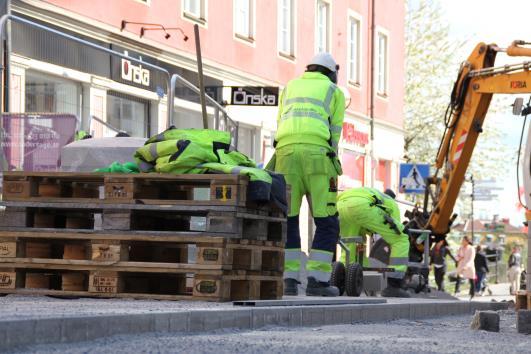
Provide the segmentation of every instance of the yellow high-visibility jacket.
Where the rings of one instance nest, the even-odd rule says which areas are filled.
[[[345,98],[342,91],[324,75],[318,72],[305,72],[300,78],[290,81],[282,92],[280,99],[277,121],[278,125],[276,136],[276,148],[291,144],[306,143],[329,147],[336,153],[341,134],[345,109]]]

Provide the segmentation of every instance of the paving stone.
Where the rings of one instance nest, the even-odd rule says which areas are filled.
[[[87,318],[80,317],[76,318],[67,318],[63,319],[61,328],[60,329],[61,336],[60,339],[61,342],[76,342],[83,341],[87,340],[88,326],[89,321]],[[42,326],[42,330],[46,330],[47,328],[46,320],[37,321],[36,336],[39,331],[39,326]],[[40,341],[37,343],[46,343],[46,341]],[[46,331],[43,331],[43,335],[46,335]]]
[[[518,311],[517,312],[517,331],[518,333],[527,334],[531,334],[531,310],[520,310]]]
[[[23,345],[30,344],[34,343],[33,339],[34,337],[37,320],[21,320],[17,321],[11,321],[7,323],[8,325],[6,329],[5,340],[5,347],[10,348]]]
[[[491,332],[500,332],[500,317],[498,313],[494,311],[476,311],[473,318],[470,328],[474,330],[483,330]]]
[[[92,340],[112,335],[109,328],[109,316],[95,316],[86,318],[87,322],[87,340]]]
[[[172,332],[187,332],[191,331],[190,328],[190,322],[191,312],[181,312],[177,313],[173,313],[169,314],[169,331]]]
[[[245,329],[251,329],[251,310],[247,309],[243,309],[241,310],[232,310],[226,311],[226,314],[221,316],[221,324],[222,328]]]
[[[307,306],[302,309],[302,326],[319,326],[325,323],[324,311],[326,310],[322,307],[312,306]]]

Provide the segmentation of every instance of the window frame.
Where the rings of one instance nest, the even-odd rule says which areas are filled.
[[[375,33],[374,46],[374,63],[376,70],[376,75],[374,89],[378,97],[383,98],[389,98],[389,77],[390,69],[389,71],[390,45],[390,38],[389,31],[381,27],[377,26]],[[380,63],[381,58],[380,53],[380,40],[381,36],[385,38],[385,54],[384,61],[385,59],[384,72],[384,83],[383,81],[384,87],[382,91],[380,84],[380,76],[381,72]]]
[[[363,47],[362,38],[363,20],[361,14],[349,9],[347,16],[347,42],[348,46],[347,51],[347,83],[351,86],[359,89],[362,85],[362,53]],[[352,74],[351,63],[352,56],[351,47],[352,36],[351,29],[351,21],[357,21],[357,36],[356,75],[354,80],[351,75]]]
[[[319,28],[320,27],[319,20],[319,16],[320,4],[325,5],[327,9],[326,20],[326,33],[324,37],[326,41],[325,46],[323,52],[331,52],[331,19],[332,5],[331,1],[327,0],[316,0],[315,5],[315,43],[314,47],[315,53],[320,53],[319,46],[320,35]]]
[[[181,0],[181,18],[185,19],[206,27],[208,11],[207,13],[208,4],[208,0]],[[187,1],[198,1],[199,5],[199,17],[194,13],[191,12],[186,9],[186,5]]]
[[[239,9],[237,5],[239,0],[233,0],[233,32],[234,38],[240,40],[245,43],[249,44],[253,44],[255,42],[256,30],[256,19],[255,14],[256,4],[255,0],[243,0],[249,2],[249,14],[248,18],[249,22],[248,26],[248,34],[243,33],[239,32],[237,24],[237,20],[238,18],[237,13]]]
[[[277,0],[277,47],[279,56],[287,59],[294,60],[296,56],[296,28],[297,24],[296,19],[296,0],[287,0],[290,4],[290,11],[289,15],[290,19],[289,28],[289,50],[285,51],[282,47],[282,12],[283,8],[282,4],[284,0]]]

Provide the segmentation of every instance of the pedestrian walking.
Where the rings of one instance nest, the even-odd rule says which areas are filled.
[[[476,277],[474,261],[475,257],[475,250],[472,242],[468,236],[464,236],[461,241],[461,245],[458,251],[456,259],[458,263],[457,268],[457,279],[455,289],[456,296],[460,290],[460,286],[462,282],[462,279],[469,279],[470,289],[469,293],[471,300],[475,294],[475,277]]]
[[[448,244],[446,240],[442,240],[437,242],[430,252],[430,262],[433,266],[435,281],[437,285],[437,289],[440,291],[444,291],[444,277],[447,271],[447,267],[446,256],[448,256],[455,262],[457,262],[455,258],[448,247]]]
[[[351,189],[340,194],[338,201],[341,235],[346,236],[358,236],[366,232],[379,234],[390,247],[390,254],[389,267],[395,271],[386,273],[387,281],[387,286],[382,292],[383,297],[410,297],[409,293],[404,288],[403,280],[407,269],[409,250],[409,237],[404,231],[404,227],[401,222],[399,209],[395,200],[396,194],[388,188],[384,193],[372,188],[363,187]],[[351,253],[355,251],[355,245],[351,245]]]
[[[337,150],[340,139],[345,109],[345,100],[344,95],[337,85],[337,74],[339,67],[330,53],[319,53],[312,59],[302,77],[290,81],[282,92],[279,102],[278,119],[278,127],[274,144],[276,149],[275,156],[266,168],[283,174],[291,188],[291,202],[287,225],[287,236],[284,279],[286,295],[297,295],[301,263],[301,243],[299,225],[299,214],[303,195],[308,199],[316,227],[315,235],[306,268],[308,279],[306,294],[317,296],[339,296],[339,289],[329,284],[332,267],[332,260],[339,236],[339,224],[336,205],[338,175],[342,173]]]
[[[484,291],[487,287],[486,282],[487,273],[489,272],[488,264],[486,255],[482,249],[481,245],[477,245],[476,250],[476,254],[474,260],[474,262],[476,273],[475,292],[481,296],[483,295]]]
[[[521,264],[521,255],[518,246],[514,246],[508,260],[508,279],[510,283],[510,294],[514,296],[520,288]]]

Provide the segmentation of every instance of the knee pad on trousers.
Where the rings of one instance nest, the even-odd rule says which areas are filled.
[[[299,224],[299,216],[287,217],[287,235],[286,248],[288,249],[301,248],[301,244]]]
[[[339,221],[337,216],[331,216],[327,217],[317,217],[313,219],[316,225],[315,237],[311,248],[329,251],[333,252],[336,248],[339,237]]]

